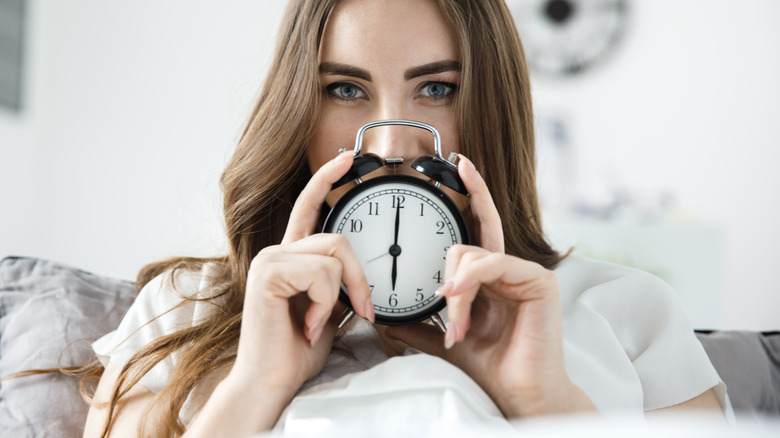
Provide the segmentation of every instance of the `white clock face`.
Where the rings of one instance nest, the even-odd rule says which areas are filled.
[[[393,176],[375,178],[356,187],[353,191],[360,190],[353,196],[347,195],[336,206],[326,222],[326,231],[342,234],[348,239],[361,264],[372,291],[372,298],[378,322],[401,323],[420,319],[419,315],[439,310],[444,304],[443,299],[433,294],[443,284],[446,254],[449,248],[468,239],[462,217],[452,201],[427,183],[415,178]]]

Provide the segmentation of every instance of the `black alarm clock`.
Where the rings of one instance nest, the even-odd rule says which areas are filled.
[[[443,185],[464,196],[469,196],[454,163],[442,157],[440,135],[432,125],[406,120],[383,120],[369,123],[360,128],[356,137],[353,166],[340,180],[333,184],[332,190],[354,181],[354,186],[337,201],[328,214],[322,232],[341,234],[347,238],[359,260],[370,287],[376,322],[387,325],[409,324],[429,319],[444,332],[444,325],[438,314],[446,305],[445,298],[434,294],[443,284],[447,251],[453,245],[470,243],[469,234],[463,214],[454,201],[441,189]],[[373,154],[361,154],[363,134],[367,129],[389,125],[401,125],[424,129],[433,133],[435,156],[418,157],[411,165],[419,173],[421,178],[397,174],[376,176],[372,178],[368,175],[381,167],[403,164],[401,158],[389,158],[384,160]],[[344,324],[355,314],[343,285],[338,299],[350,309],[340,325]]]

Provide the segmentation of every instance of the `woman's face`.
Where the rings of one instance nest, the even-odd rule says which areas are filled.
[[[333,10],[325,27],[319,57],[320,81],[325,98],[312,143],[307,152],[310,169],[314,172],[336,155],[339,148],[353,149],[357,130],[367,122],[388,119],[408,119],[432,124],[442,137],[442,155],[446,158],[451,151],[457,151],[459,140],[453,104],[460,79],[460,57],[455,38],[435,1],[431,0],[342,0]],[[365,133],[362,151],[374,153],[383,158],[403,158],[406,164],[421,155],[433,155],[433,137],[430,132],[418,128],[398,126],[372,128]]]

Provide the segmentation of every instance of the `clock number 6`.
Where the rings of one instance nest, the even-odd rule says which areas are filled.
[[[392,293],[389,297],[389,304],[391,307],[395,307],[398,305],[397,294],[398,293]]]

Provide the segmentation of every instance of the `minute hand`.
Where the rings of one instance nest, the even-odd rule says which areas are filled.
[[[394,232],[394,245],[398,244],[399,229],[400,221],[400,207],[399,205],[396,209],[396,214]]]
[[[400,219],[400,204],[396,208],[396,213],[394,231],[394,242],[390,249],[390,253],[393,257],[393,261],[391,275],[392,285],[392,289],[394,292],[395,288],[397,275],[397,258],[400,253],[400,247],[398,246],[398,242]]]

